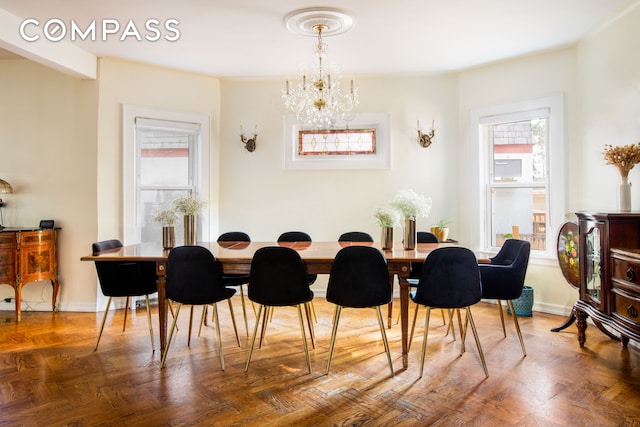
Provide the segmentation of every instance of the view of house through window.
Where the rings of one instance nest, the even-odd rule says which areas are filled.
[[[487,181],[487,228],[489,232],[487,240],[491,247],[500,247],[507,238],[517,238],[530,241],[532,250],[546,251],[549,239],[547,218],[549,210],[548,187],[548,111],[532,111],[529,118],[505,121],[501,121],[499,117],[494,117],[492,121],[481,125],[481,134],[488,143],[490,162],[487,169],[488,174]]]
[[[153,220],[154,213],[167,208],[171,208],[174,200],[194,192],[197,194],[194,182],[195,154],[199,132],[197,125],[190,125],[178,122],[165,122],[151,121],[138,118],[136,122],[136,138],[138,145],[138,182],[137,187],[141,242],[161,241],[161,226]],[[183,219],[179,217],[175,224],[176,230],[176,236],[182,236],[183,230]]]

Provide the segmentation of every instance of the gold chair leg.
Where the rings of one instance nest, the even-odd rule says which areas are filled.
[[[330,344],[329,355],[325,375],[328,375],[333,354],[337,332],[338,324],[340,316],[341,310],[341,305],[336,305],[334,312],[333,321],[333,325]]]
[[[263,305],[259,305],[258,312],[257,312],[255,324],[252,336],[251,344],[247,359],[246,365],[245,368],[245,372],[247,372],[249,367],[250,362],[254,347],[257,334],[258,327],[260,322],[260,317],[262,313],[263,309]],[[268,312],[268,307],[267,310]]]
[[[426,309],[426,314],[424,330],[423,337],[423,342],[421,355],[420,368],[420,374],[418,378],[422,378],[425,358],[427,345],[428,331],[429,322],[431,307],[427,306]]]
[[[126,326],[127,317],[129,308],[129,304],[130,298],[127,296],[126,298],[124,315],[124,319],[122,332],[125,332]]]
[[[207,305],[203,305],[203,309],[202,310],[198,333],[198,339],[201,335],[202,326],[206,324],[207,306],[208,307]]]
[[[311,371],[311,366],[310,357],[307,340],[306,339],[305,328],[302,313],[301,306],[299,303],[297,306],[298,314],[303,342],[305,351],[307,365],[308,367],[308,372],[310,375]]]
[[[449,332],[450,330],[452,334],[453,341],[456,341],[455,328],[454,329],[453,314],[453,309],[447,309],[449,317],[449,324],[446,331],[445,336],[447,336]]]
[[[313,301],[312,301],[308,303],[311,309],[311,312],[313,316],[313,318],[316,324],[318,322]]]
[[[466,335],[464,331],[463,333],[463,328],[462,324],[460,311],[459,309],[455,309],[456,314],[457,312],[457,317],[459,328],[461,339],[461,355],[466,351],[465,344],[465,339]]]
[[[249,330],[247,316],[246,307],[243,289],[243,285],[240,285],[239,287],[241,300],[243,316],[244,316],[244,322],[245,326],[246,336],[249,337]],[[255,311],[254,309],[254,313],[255,315]]]
[[[481,360],[484,371],[487,378],[489,377],[489,375],[483,351],[480,342],[475,323],[472,316],[471,311],[469,306],[467,306],[466,309],[467,314],[467,318],[470,322],[476,343],[477,347]]]
[[[307,319],[312,346],[313,349],[315,349],[315,333],[312,320],[311,317],[311,309],[309,303],[305,303],[304,305],[305,309],[305,315]]]
[[[524,357],[526,357],[526,350],[521,331],[515,310],[512,300],[507,300],[507,304],[508,304],[510,309],[513,316],[514,322],[516,329],[521,345]]]
[[[232,304],[231,298],[227,298],[228,303],[231,317],[232,323],[236,338],[238,346],[239,347],[241,346],[240,343],[235,317],[235,316]],[[217,306],[218,305],[214,304],[214,311],[216,319],[216,325],[220,324],[219,323],[218,318]]]
[[[497,300],[497,303],[500,316],[501,323],[503,331],[504,337],[506,337],[506,331],[504,319],[504,315],[503,313],[501,300]],[[512,312],[515,317],[515,312],[512,311]]]
[[[154,338],[151,318],[151,314],[150,303],[148,293],[146,296],[145,294],[146,302],[146,307],[148,323],[152,347],[152,351],[155,352]]]
[[[444,311],[444,309],[442,309],[440,310],[443,323],[444,326],[446,323]]]
[[[378,320],[380,328],[387,357],[389,366],[391,372],[391,376],[394,377],[394,371],[388,342],[380,306],[377,306],[376,308]]]
[[[259,347],[260,349],[265,335],[268,321],[268,317],[269,312],[273,313],[273,311],[274,307],[266,306],[265,307],[263,314],[263,319],[258,349]]]
[[[175,318],[175,314],[174,311],[173,306],[169,300],[167,300],[167,304],[170,312],[172,316],[172,318]],[[176,330],[179,331],[179,329],[177,325],[176,326]]]
[[[193,313],[194,307],[195,306],[191,305],[190,310],[190,314],[188,330],[188,335],[187,346],[190,347],[190,343],[192,327],[193,319]]]
[[[171,327],[167,340],[165,348],[162,355],[160,369],[164,368],[166,359],[172,340],[174,332],[176,328],[177,321],[182,304],[178,303]]]
[[[413,318],[412,325],[407,348],[407,352],[408,352],[411,346],[412,340],[414,334],[416,321],[417,316],[419,307],[419,304],[415,304],[414,316]]]
[[[112,298],[112,296],[108,297],[107,303],[101,324],[100,330],[97,339],[94,349],[94,351],[96,351],[102,335],[105,323],[109,309]]]
[[[221,370],[225,371],[224,358],[222,344],[221,334],[219,324],[219,318],[217,309],[217,305],[215,302],[213,305],[213,311],[215,314],[215,321],[216,333],[218,345],[218,349],[221,366]],[[235,328],[235,319],[234,321],[234,330]],[[236,337],[238,336],[236,329]],[[232,316],[233,319],[233,313]],[[239,345],[239,340],[238,343]]]

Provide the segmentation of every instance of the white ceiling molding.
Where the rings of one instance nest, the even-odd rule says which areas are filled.
[[[8,51],[29,59],[41,64],[74,76],[86,79],[95,79],[97,75],[97,60],[96,56],[65,41],[52,42],[41,37],[36,41],[29,42],[20,37],[19,27],[24,20],[0,8],[0,47]]]

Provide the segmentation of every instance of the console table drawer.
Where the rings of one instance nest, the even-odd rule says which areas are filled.
[[[640,259],[632,258],[619,253],[614,253],[612,257],[612,278],[621,280],[637,286],[640,293]]]
[[[640,323],[640,297],[637,297],[628,295],[624,295],[615,291],[613,294],[614,298],[613,305],[614,311],[624,317],[636,323]]]

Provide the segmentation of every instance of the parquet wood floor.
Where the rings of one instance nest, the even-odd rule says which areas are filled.
[[[151,351],[144,308],[132,313],[126,333],[122,331],[123,310],[110,314],[99,349],[92,351],[102,313],[24,312],[22,322],[17,324],[13,312],[0,312],[0,426],[290,426],[295,425],[338,426],[640,426],[640,350],[631,343],[627,349],[590,326],[585,349],[578,346],[575,325],[558,334],[548,331],[564,321],[561,317],[535,312],[533,317],[519,317],[529,355],[523,358],[511,319],[507,316],[507,338],[503,337],[495,305],[480,303],[473,308],[490,375],[486,380],[472,339],[467,338],[467,352],[459,358],[459,341],[447,336],[438,312],[432,315],[424,377],[418,380],[423,310],[410,353],[408,370],[402,370],[399,325],[388,331],[396,376],[391,378],[373,309],[344,309],[330,374],[324,375],[328,352],[333,306],[320,297],[315,299],[317,347],[311,351],[313,373],[307,374],[296,310],[292,308],[277,308],[262,348],[255,351],[247,374],[244,370],[249,344],[242,325],[239,299],[234,296],[242,347],[236,345],[226,304],[219,304],[226,369],[221,371],[211,322],[198,339],[196,327],[189,349],[186,344],[188,311],[184,309],[179,322],[180,328],[163,370],[159,370],[160,352]]]

